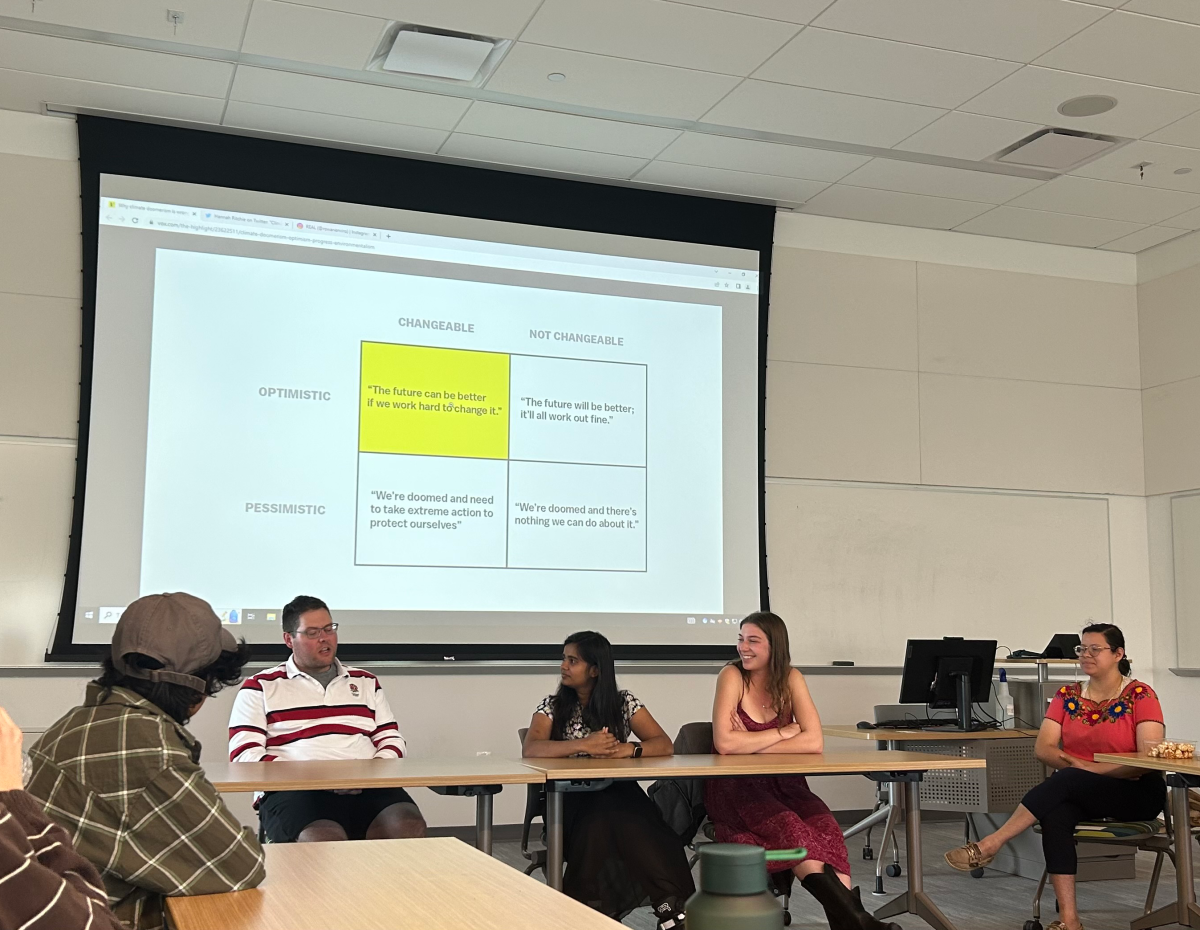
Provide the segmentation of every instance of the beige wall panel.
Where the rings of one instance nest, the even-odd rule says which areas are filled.
[[[1200,668],[1200,493],[1175,496],[1171,501],[1171,517],[1173,548],[1178,666],[1188,668]]]
[[[920,481],[917,391],[916,373],[774,361],[769,364],[767,383],[767,475],[779,477],[835,478],[849,480],[912,483]]]
[[[58,611],[67,552],[75,470],[75,450],[73,446],[0,442],[0,628],[4,634],[3,665],[40,663]]]
[[[968,487],[1052,490],[1139,495],[1144,493],[1141,429],[1140,391],[930,374],[920,375],[922,480],[926,483]]]
[[[914,262],[785,248],[777,248],[773,251],[768,356],[772,359],[865,367],[915,370],[917,363],[916,275]]]
[[[965,267],[920,263],[917,268],[921,371],[1128,388],[1139,388],[1137,291],[1133,286]]]
[[[1142,392],[1145,444],[1146,493],[1151,495],[1200,488],[1200,381],[1199,377],[1147,389]]]
[[[0,154],[0,255],[0,292],[77,298],[81,295],[80,269],[81,264],[79,180],[77,163],[71,161]]]
[[[1138,285],[1138,298],[1142,383],[1145,388],[1200,376],[1200,265]]]
[[[0,291],[0,435],[75,438],[77,426],[80,343],[80,313],[78,301],[70,299],[11,294]]]
[[[864,666],[900,665],[907,639],[954,635],[998,640],[1011,648],[1040,648],[1067,617],[1072,625],[1088,617],[1108,621],[1113,615],[1108,501],[1101,497],[920,487],[885,487],[838,483],[768,481],[767,488],[768,566],[772,608],[789,621],[794,661],[817,663],[850,660]]]

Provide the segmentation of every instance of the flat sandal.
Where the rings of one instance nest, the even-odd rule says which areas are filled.
[[[978,845],[972,841],[963,846],[952,850],[944,854],[945,861],[953,868],[960,871],[972,871],[986,866],[994,860],[994,856],[984,857]]]

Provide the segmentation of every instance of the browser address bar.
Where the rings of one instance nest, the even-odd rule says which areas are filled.
[[[100,225],[316,248],[551,274],[756,294],[758,290],[758,272],[753,270],[678,263],[419,234],[187,206],[101,198]]]

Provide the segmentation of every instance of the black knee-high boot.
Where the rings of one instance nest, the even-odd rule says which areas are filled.
[[[832,866],[826,864],[822,873],[811,873],[802,879],[802,885],[822,906],[825,911],[831,930],[902,930],[897,924],[880,922],[863,908],[857,887],[852,892],[844,886]]]

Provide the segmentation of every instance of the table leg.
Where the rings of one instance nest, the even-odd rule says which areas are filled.
[[[443,796],[476,797],[476,847],[490,855],[492,850],[493,818],[493,796],[501,791],[504,786],[498,785],[445,785],[429,787],[434,792]]]
[[[876,864],[876,880],[874,894],[879,895],[885,894],[883,883],[883,875],[889,846],[892,842],[894,832],[899,823],[902,811],[902,805],[900,799],[900,792],[896,784],[893,782],[888,784],[889,802],[886,807],[888,814],[881,841],[879,853]],[[912,869],[911,859],[908,867]]]
[[[942,914],[923,889],[923,871],[919,793],[920,783],[916,780],[903,780],[903,790],[905,809],[908,874],[908,890],[875,913],[876,919],[883,920],[909,912],[921,918],[936,930],[957,930],[952,922]]]
[[[489,855],[492,855],[493,811],[493,795],[489,793],[480,793],[476,798],[476,832],[477,848]]]
[[[546,872],[547,884],[555,890],[562,891],[563,883],[564,848],[563,824],[564,794],[556,789],[552,782],[548,782],[546,788],[546,805],[545,820],[547,840],[547,855]]]
[[[1131,930],[1146,930],[1160,926],[1177,925],[1192,928],[1200,928],[1200,908],[1197,903],[1193,879],[1192,841],[1187,780],[1172,773],[1166,778],[1170,788],[1175,844],[1175,863],[1177,886],[1177,901],[1131,922]]]

